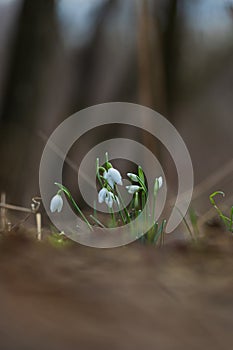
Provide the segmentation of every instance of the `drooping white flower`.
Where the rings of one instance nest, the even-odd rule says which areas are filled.
[[[99,203],[101,203],[105,202],[108,207],[111,208],[112,208],[114,202],[116,202],[119,206],[119,200],[117,196],[114,196],[114,194],[106,189],[107,188],[103,188],[99,191],[98,198]]]
[[[107,181],[109,185],[113,188],[114,188],[114,184],[122,185],[122,177],[120,173],[117,169],[113,168],[110,168],[108,171],[103,174],[103,176]]]
[[[103,203],[105,200],[107,196],[108,198],[108,190],[105,188],[103,188],[99,191],[98,195],[98,199],[99,203]]]
[[[50,211],[53,213],[57,211],[57,212],[61,212],[63,205],[63,200],[60,194],[56,194],[51,200],[50,205]]]
[[[138,182],[138,176],[136,174],[132,173],[127,173],[127,175],[132,181],[137,182]]]
[[[129,185],[131,186],[126,186],[126,188],[128,191],[128,193],[133,194],[134,194],[134,193],[139,191],[141,187],[137,185]]]
[[[112,207],[115,202],[118,206],[120,206],[120,202],[118,197],[111,192],[108,192],[108,196],[105,200],[105,202],[109,208],[113,208]]]
[[[105,198],[105,202],[108,207],[111,208],[112,208],[114,200],[114,196],[112,192],[108,192],[108,196]]]
[[[110,187],[114,188],[114,182],[110,176],[109,175],[107,171],[105,171],[103,175],[104,179],[107,180],[107,181],[110,186]]]

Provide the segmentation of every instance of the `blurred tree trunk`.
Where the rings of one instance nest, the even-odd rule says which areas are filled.
[[[138,35],[138,67],[139,83],[138,87],[139,91],[139,100],[140,104],[148,106],[153,108],[154,102],[153,104],[152,81],[152,63],[151,30],[150,32],[151,26],[151,20],[149,11],[148,6],[148,0],[144,0],[139,3],[139,12]]]
[[[175,96],[176,97],[178,62],[181,35],[181,25],[178,21],[178,0],[159,0],[155,2],[147,0],[139,1],[140,8],[139,17],[138,42],[138,64],[139,86],[139,103],[148,106],[165,115],[166,119],[172,120]],[[144,145],[151,149],[160,160],[163,165],[164,170],[170,168],[167,165],[167,156],[160,144],[149,135],[143,133],[143,141]],[[182,11],[183,2],[180,0],[179,5]],[[181,14],[179,13],[179,20],[181,20]]]
[[[57,45],[58,33],[54,0],[24,0],[20,9],[18,21],[15,25],[15,36],[11,51],[8,76],[5,89],[5,93],[2,110],[1,123],[1,149],[0,151],[2,163],[5,167],[1,172],[0,187],[7,192],[7,197],[14,202],[21,201],[27,191],[33,176],[39,175],[32,170],[35,168],[34,150],[37,146],[35,140],[36,130],[40,113],[41,104],[44,103],[45,96],[48,91],[46,83],[49,85],[48,75],[53,62],[52,58]],[[38,182],[33,179],[34,183]],[[34,192],[29,195],[33,196]]]
[[[164,67],[165,73],[165,83],[166,93],[167,107],[169,114],[172,113],[175,96],[176,86],[177,81],[178,63],[178,59],[180,50],[181,30],[181,20],[182,0],[179,1],[180,15],[178,19],[178,0],[169,0],[166,7],[165,14],[165,23],[162,40],[163,46]]]
[[[138,36],[138,72],[139,78],[138,82],[139,92],[139,102],[144,105],[154,108],[162,113],[165,112],[166,107],[164,79],[164,71],[163,56],[159,24],[157,17],[153,17],[151,14],[151,5],[147,0],[139,1],[139,13]]]
[[[164,68],[162,60],[162,51],[158,24],[151,15],[150,8],[150,4],[147,0],[139,1],[138,43],[138,99],[140,104],[147,106],[161,113],[165,112],[166,104],[164,86]],[[159,156],[160,148],[155,139],[147,133],[143,132],[142,135],[143,144]]]
[[[171,117],[174,102],[176,93],[177,81],[177,74],[179,66],[178,62],[180,51],[180,46],[182,38],[182,15],[183,1],[179,0],[179,14],[178,11],[178,0],[172,0],[151,2],[147,0],[139,1],[141,12],[139,22],[138,49],[139,67],[139,99],[140,103],[153,107],[162,113],[168,114],[167,117]]]
[[[80,50],[80,48],[76,51],[75,56],[75,80],[73,86],[74,95],[71,99],[71,114],[77,111],[90,106],[93,102],[96,103],[96,101],[92,101],[93,97],[97,95],[97,90],[99,90],[98,81],[95,80],[96,76],[95,72],[98,70],[99,60],[105,60],[105,52],[101,52],[106,22],[114,9],[118,3],[118,0],[106,0],[100,4],[93,14],[93,20],[95,29],[91,38],[88,42],[85,47]]]
[[[24,0],[22,6],[15,32],[16,32],[15,41],[12,48],[10,70],[8,78],[2,112],[4,122],[19,122],[27,127],[33,124],[33,117],[40,104],[41,88],[41,74],[45,67],[51,53],[54,48],[53,42],[57,39],[57,26],[55,14],[55,4],[54,0]]]

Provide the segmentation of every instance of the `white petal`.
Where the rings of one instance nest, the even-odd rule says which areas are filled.
[[[114,181],[110,175],[107,180],[109,185],[112,187],[110,188],[114,188]]]
[[[103,188],[99,191],[98,196],[98,201],[99,203],[103,203],[108,195],[108,190],[105,188]]]
[[[57,209],[58,212],[61,212],[63,205],[63,201],[62,197],[60,197],[60,201]]]
[[[58,194],[56,195],[51,199],[50,206],[50,210],[52,213],[57,212],[55,211],[61,212],[63,205],[63,201],[62,197]]]
[[[112,208],[114,197],[113,193],[109,192],[108,191],[108,195],[105,199],[105,202],[109,208]]]
[[[114,188],[114,182],[112,178],[109,174],[108,172],[104,172],[103,176],[106,181],[107,181],[110,186],[110,187]]]
[[[116,184],[121,185],[122,185],[122,177],[120,173],[117,169],[113,168],[111,168],[108,170],[108,174]]]

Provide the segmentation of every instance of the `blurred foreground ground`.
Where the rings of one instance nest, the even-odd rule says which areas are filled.
[[[36,242],[19,233],[1,239],[0,250],[0,308],[1,312],[0,323],[0,348],[5,350],[102,349],[119,349],[123,350],[152,349],[230,349],[233,343],[233,254],[233,241],[220,232],[218,238],[212,237],[195,247],[182,243],[169,245],[160,250],[135,243],[125,247],[109,250],[87,248],[76,244],[65,248],[54,248],[48,244]]]

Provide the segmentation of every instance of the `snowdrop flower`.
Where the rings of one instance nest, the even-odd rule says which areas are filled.
[[[60,194],[56,194],[51,200],[50,205],[50,211],[53,213],[57,211],[57,212],[61,212],[63,205],[63,200]]]
[[[105,200],[107,196],[108,198],[108,193],[109,193],[107,189],[106,188],[102,188],[99,192],[98,195],[98,199],[99,203],[103,203]]]
[[[108,207],[111,208],[112,208],[114,202],[116,202],[119,206],[119,200],[117,196],[114,196],[114,194],[106,189],[107,188],[103,188],[99,191],[98,198],[99,203],[101,203],[105,202]]]
[[[137,182],[138,182],[138,176],[136,174],[132,173],[127,173],[127,175],[132,181]]]
[[[128,193],[133,194],[136,192],[137,192],[142,188],[140,186],[136,185],[129,185],[131,186],[126,186],[126,188],[128,191]]]
[[[113,168],[110,168],[108,171],[103,174],[104,179],[106,179],[109,185],[113,188],[114,188],[114,184],[122,185],[122,178],[120,173],[117,169]]]
[[[112,208],[114,200],[114,196],[112,192],[108,192],[108,196],[105,198],[105,202],[108,207],[111,208]]]
[[[111,192],[108,192],[108,197],[105,198],[105,202],[109,208],[112,208],[113,204],[116,203],[117,203],[118,207],[120,204],[119,200],[117,196],[113,196],[115,195]]]

